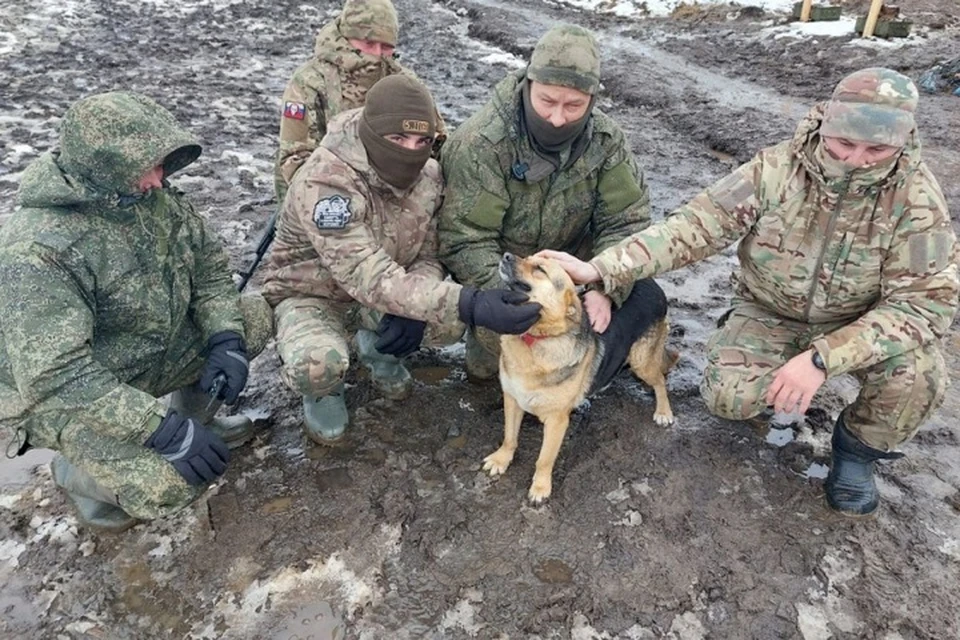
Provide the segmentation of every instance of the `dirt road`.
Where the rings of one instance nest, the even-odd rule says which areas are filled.
[[[345,444],[335,448],[309,447],[299,434],[299,400],[281,384],[272,347],[256,363],[240,407],[264,427],[209,497],[176,517],[109,538],[79,530],[41,465],[33,477],[4,463],[0,498],[0,638],[509,638],[634,639],[769,638],[910,640],[960,637],[960,523],[959,402],[955,393],[898,460],[880,471],[884,507],[876,520],[853,523],[830,514],[821,497],[831,419],[857,392],[852,380],[838,379],[817,399],[821,419],[761,431],[708,416],[697,393],[705,342],[728,301],[731,252],[660,279],[671,301],[672,344],[684,357],[668,381],[679,422],[667,430],[652,424],[653,395],[625,373],[579,415],[556,465],[553,498],[541,509],[524,504],[541,433],[533,421],[525,422],[517,457],[506,476],[494,482],[479,471],[479,461],[499,445],[502,420],[499,389],[465,382],[462,347],[418,354],[411,362],[418,384],[413,398],[396,404],[377,398],[361,370],[350,374],[349,403],[354,419]],[[931,12],[920,25],[925,35],[900,48],[853,44],[849,38],[797,38],[778,31],[782,17],[734,8],[660,20],[638,21],[576,10],[557,2],[485,0],[400,0],[403,58],[430,85],[447,120],[455,126],[485,101],[493,84],[523,60],[541,33],[560,18],[597,29],[604,52],[602,107],[621,123],[646,174],[658,218],[762,148],[790,135],[798,118],[849,70],[884,63],[914,76],[960,47],[955,22],[939,29]],[[340,3],[253,0],[75,0],[54,4],[0,0],[0,223],[11,213],[19,172],[54,141],[57,117],[80,96],[117,87],[141,91],[158,99],[201,136],[207,148],[200,162],[175,181],[222,234],[237,268],[247,263],[272,204],[272,161],[282,85],[312,48],[312,35]],[[960,211],[960,98],[924,95],[919,115],[927,159],[956,211]],[[956,325],[946,341],[951,370],[960,371],[960,336]],[[924,8],[947,10],[952,1],[925,0]]]

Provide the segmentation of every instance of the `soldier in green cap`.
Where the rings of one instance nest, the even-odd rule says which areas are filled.
[[[874,513],[880,500],[873,476],[875,461],[902,457],[896,448],[911,438],[942,402],[948,374],[938,341],[950,326],[958,308],[960,253],[942,192],[922,158],[914,117],[919,95],[912,80],[890,69],[870,68],[853,73],[839,83],[829,101],[816,105],[800,124],[793,138],[766,150],[662,221],[584,263],[569,254],[545,253],[561,261],[577,282],[598,282],[612,290],[638,277],[649,277],[704,259],[739,240],[740,269],[733,307],[710,342],[701,392],[711,412],[729,419],[749,419],[769,410],[804,413],[824,380],[850,372],[862,385],[859,397],[838,416],[832,437],[832,467],[825,485],[830,507],[852,517]]]
[[[281,377],[288,386],[302,395],[305,435],[321,444],[342,438],[349,423],[343,380],[350,364],[350,341],[355,342],[359,359],[369,369],[374,386],[387,397],[400,400],[410,392],[412,380],[401,359],[417,350],[422,342],[442,344],[458,341],[466,326],[483,326],[501,333],[522,333],[537,320],[539,305],[523,303],[527,296],[506,290],[479,291],[448,281],[437,258],[436,215],[443,189],[440,167],[429,155],[437,130],[435,106],[428,90],[417,80],[403,74],[385,77],[370,90],[364,108],[347,111],[330,121],[326,136],[295,177],[283,205],[263,287],[264,296],[275,307],[278,354],[282,362]]]
[[[398,17],[391,0],[346,0],[339,16],[320,30],[316,37],[313,57],[297,69],[288,83],[282,98],[282,114],[280,122],[280,143],[275,172],[277,199],[280,204],[295,173],[319,144],[326,132],[328,122],[341,112],[363,106],[367,92],[377,81],[390,75],[402,73],[416,77],[400,64],[395,53],[398,42]],[[437,150],[446,137],[445,126],[438,113]]]
[[[58,450],[52,465],[53,481],[66,492],[85,526],[120,531],[137,521],[168,515],[190,503],[226,470],[229,447],[252,436],[250,419],[217,420],[212,417],[223,401],[234,403],[246,383],[249,359],[262,350],[272,333],[272,313],[261,296],[238,296],[220,243],[185,198],[165,180],[197,159],[202,147],[162,106],[139,94],[119,92],[91,96],[72,105],[61,122],[59,147],[35,160],[23,173],[17,204],[21,207],[0,230],[0,426],[15,433],[8,456],[35,447]],[[157,398],[172,392],[169,406]]]
[[[564,250],[586,258],[645,228],[649,223],[649,200],[646,186],[621,129],[595,106],[600,80],[600,53],[592,32],[578,26],[560,25],[548,31],[536,45],[527,68],[507,76],[495,88],[493,98],[453,133],[444,148],[442,164],[447,186],[439,224],[440,258],[459,282],[482,288],[497,286],[500,257],[505,251],[524,256],[546,248]],[[499,337],[481,329],[466,334],[466,368],[471,380],[493,379],[498,371]],[[633,290],[631,280],[614,290],[587,292],[584,303],[596,331],[605,331],[615,307],[622,307]]]

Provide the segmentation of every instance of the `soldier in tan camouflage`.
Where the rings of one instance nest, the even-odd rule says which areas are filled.
[[[416,350],[424,339],[435,344],[455,342],[466,326],[483,326],[501,333],[522,333],[537,320],[539,305],[525,304],[526,296],[505,290],[479,291],[444,280],[444,272],[436,257],[436,215],[443,189],[438,163],[429,157],[436,132],[436,110],[429,92],[419,81],[402,74],[384,78],[370,90],[364,108],[346,112],[330,121],[327,134],[294,179],[279,218],[276,239],[267,263],[263,294],[275,308],[278,353],[283,364],[281,375],[286,384],[303,395],[304,425],[307,436],[320,443],[340,438],[349,424],[342,383],[349,364],[348,338],[355,332],[358,356],[370,370],[373,383],[388,397],[404,397],[412,386],[410,376],[399,358]]]
[[[728,419],[748,419],[768,409],[804,412],[825,379],[851,372],[863,385],[858,398],[840,414],[833,435],[833,465],[825,486],[829,505],[842,513],[855,516],[873,513],[880,502],[873,477],[875,460],[901,457],[894,449],[911,438],[943,400],[948,375],[938,342],[950,325],[958,307],[960,253],[942,192],[922,158],[914,117],[919,95],[912,80],[889,69],[873,68],[854,73],[839,82],[830,101],[816,105],[801,122],[793,139],[767,149],[666,219],[584,263],[568,255],[552,253],[579,282],[601,281],[609,289],[637,277],[652,276],[701,260],[738,241],[741,269],[733,307],[708,345],[708,359],[701,390],[710,411]]]
[[[276,162],[275,181],[277,200],[281,204],[294,174],[319,144],[327,130],[328,122],[343,111],[362,107],[368,90],[379,80],[390,75],[403,73],[416,77],[399,63],[395,56],[398,39],[398,23],[397,14],[391,0],[346,0],[338,17],[323,27],[316,37],[313,57],[295,71],[283,94],[280,127],[280,146]],[[446,136],[445,127],[438,113],[435,146],[439,148]]]

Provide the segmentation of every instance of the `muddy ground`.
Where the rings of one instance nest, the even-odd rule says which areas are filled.
[[[264,427],[207,497],[172,519],[140,525],[122,536],[99,536],[79,528],[41,462],[45,453],[0,467],[0,638],[544,638],[599,639],[804,638],[942,639],[960,637],[960,523],[959,402],[955,393],[906,450],[906,458],[881,469],[882,509],[877,519],[855,523],[830,514],[821,495],[831,419],[857,392],[851,379],[836,380],[821,394],[812,420],[783,418],[770,430],[709,417],[697,393],[704,344],[730,293],[729,276],[736,263],[729,253],[660,279],[671,301],[672,343],[684,357],[668,380],[678,424],[665,430],[652,424],[653,394],[625,373],[578,415],[555,468],[554,495],[544,508],[527,507],[525,497],[541,435],[533,421],[526,421],[516,459],[506,476],[493,481],[479,471],[479,461],[500,444],[502,413],[499,389],[465,382],[462,346],[418,354],[410,362],[418,382],[412,399],[395,403],[376,398],[362,370],[350,374],[353,422],[345,444],[332,448],[309,446],[299,432],[299,400],[281,385],[272,347],[257,362],[240,406]],[[916,2],[917,34],[904,46],[783,35],[783,16],[737,7],[641,21],[579,11],[557,2],[478,0],[400,0],[403,58],[429,83],[447,120],[456,125],[485,101],[490,87],[529,52],[539,35],[559,18],[596,28],[604,50],[603,107],[621,122],[650,184],[654,211],[659,218],[765,146],[789,136],[797,119],[846,72],[883,63],[915,76],[960,48],[954,0]],[[19,172],[54,141],[57,118],[74,99],[117,87],[144,91],[170,108],[206,142],[204,157],[176,180],[224,237],[236,268],[246,265],[273,204],[271,162],[283,84],[312,48],[312,36],[339,3],[253,0],[72,0],[55,4],[0,0],[0,222],[11,213]],[[954,211],[960,211],[960,98],[925,95],[918,115],[926,153]],[[945,341],[951,370],[960,371],[960,336],[956,325]]]

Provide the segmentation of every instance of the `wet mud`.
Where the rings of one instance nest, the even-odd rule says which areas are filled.
[[[308,443],[299,431],[299,399],[279,382],[277,355],[271,346],[255,363],[239,408],[263,427],[254,441],[237,452],[227,475],[204,499],[174,517],[109,537],[80,529],[43,465],[0,463],[0,638],[490,638],[649,639],[755,638],[929,640],[960,636],[956,594],[960,582],[958,402],[954,394],[906,450],[907,457],[879,471],[884,504],[878,518],[861,522],[837,518],[823,503],[832,419],[858,392],[851,378],[832,381],[807,419],[779,415],[771,426],[723,421],[707,414],[697,392],[706,341],[727,304],[735,258],[730,251],[659,279],[671,303],[671,346],[683,355],[668,381],[677,423],[668,429],[653,424],[654,395],[626,372],[577,413],[554,469],[554,493],[544,507],[532,508],[525,501],[542,435],[538,424],[525,418],[515,460],[505,475],[495,480],[479,471],[481,460],[501,444],[503,413],[499,388],[465,381],[462,346],[424,351],[409,359],[416,384],[413,397],[396,403],[377,397],[364,370],[353,368],[347,382],[352,424],[343,441],[327,448]],[[448,122],[457,125],[485,101],[492,86],[526,56],[541,33],[560,18],[597,29],[604,51],[602,107],[621,123],[649,182],[655,218],[662,216],[759,150],[790,135],[797,119],[845,73],[868,63],[889,64],[915,76],[959,42],[953,23],[902,50],[860,51],[848,41],[774,39],[764,34],[772,17],[760,11],[639,22],[579,11],[555,2],[484,0],[399,0],[403,57],[430,86]],[[58,114],[82,95],[120,87],[145,92],[170,108],[206,143],[202,159],[175,181],[225,239],[234,268],[246,266],[272,208],[272,161],[282,89],[288,76],[312,49],[312,35],[340,4],[222,0],[74,1],[52,5],[0,0],[0,223],[11,213],[19,173],[54,142]],[[920,116],[927,157],[954,210],[960,210],[958,98],[924,96]],[[945,341],[950,368],[960,372],[960,340],[956,325]]]

